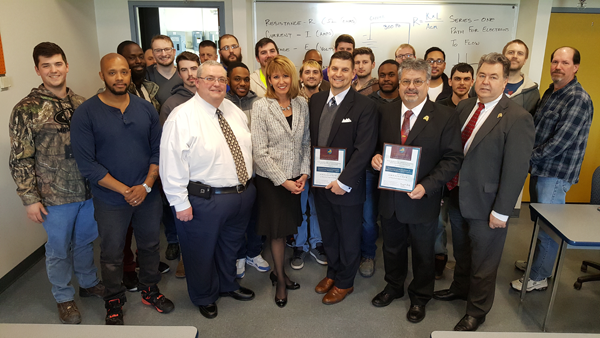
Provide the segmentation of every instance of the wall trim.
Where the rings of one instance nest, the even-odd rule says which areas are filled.
[[[44,258],[45,254],[45,244],[41,246],[16,266],[0,279],[0,294],[4,292],[7,289],[37,263]]]
[[[551,12],[552,13],[562,13],[581,14],[600,14],[600,8],[583,8],[563,7],[552,7]]]

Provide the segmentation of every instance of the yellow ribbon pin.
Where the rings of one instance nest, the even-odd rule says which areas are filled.
[[[497,116],[497,118],[501,118],[503,116],[502,113],[499,113]]]
[[[429,119],[429,116],[425,116],[423,119],[426,121],[430,120]]]

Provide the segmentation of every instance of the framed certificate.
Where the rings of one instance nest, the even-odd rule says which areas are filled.
[[[344,169],[345,163],[346,150],[342,148],[326,148],[314,147],[313,152],[314,165],[312,173],[313,183],[313,187],[319,187],[323,188],[333,181],[337,180],[339,176]]]
[[[413,191],[416,185],[419,165],[420,161],[421,147],[416,147],[392,144],[385,143],[382,155],[383,159],[378,188],[381,189],[408,192]]]

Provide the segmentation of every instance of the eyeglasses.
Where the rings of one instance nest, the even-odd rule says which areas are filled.
[[[443,64],[444,62],[445,64],[445,61],[441,59],[435,59],[437,60],[431,59],[427,59],[426,61],[431,64],[437,63],[439,65]]]
[[[400,83],[401,84],[406,87],[410,86],[411,83],[411,81],[414,86],[415,87],[419,87],[425,83],[426,82],[421,79],[416,79],[412,80],[404,79],[405,80],[401,80]]]
[[[227,78],[223,77],[218,78],[212,77],[199,77],[199,79],[202,79],[210,83],[214,83],[217,82],[220,84],[226,84],[227,82]]]
[[[399,54],[394,57],[397,59],[405,59],[409,58],[414,57],[414,54],[408,53],[406,54]]]
[[[230,46],[225,46],[219,49],[222,51],[229,51],[230,49],[232,50],[236,49],[240,47],[240,46],[235,44]]]
[[[174,49],[173,47],[169,47],[171,48],[156,49],[152,49],[153,53],[159,54],[163,52],[166,53],[167,53]]]

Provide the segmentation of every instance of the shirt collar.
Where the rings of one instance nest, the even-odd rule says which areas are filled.
[[[330,89],[329,96],[326,103],[329,104],[329,101],[330,103],[332,97],[335,97],[336,101],[336,104],[339,106],[346,96],[350,89],[350,87],[347,88],[347,89],[336,95],[333,95]]]
[[[499,102],[503,95],[506,95],[503,93],[500,95],[494,100],[490,102],[486,103],[484,103],[484,110],[488,109],[489,107],[497,105],[498,101]],[[477,105],[481,102],[478,97],[476,104]]]
[[[201,108],[201,110],[210,116],[216,116],[216,112],[217,108],[216,108],[211,104],[206,101],[201,97],[200,97],[198,93],[194,93],[194,99],[200,104]],[[220,111],[224,112],[223,103],[222,101],[217,109],[222,110]]]
[[[412,109],[410,109],[415,117],[418,117],[425,104],[428,100],[429,99],[426,99],[418,105]],[[409,110],[405,105],[403,102],[401,110],[402,116],[404,116],[404,113]]]

